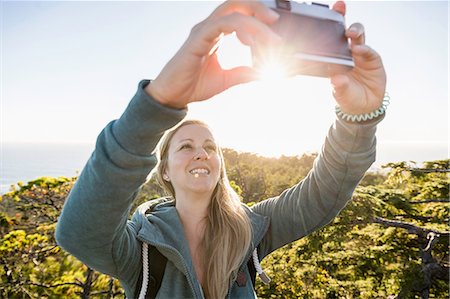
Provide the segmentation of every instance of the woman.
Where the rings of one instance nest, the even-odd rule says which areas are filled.
[[[316,230],[331,221],[347,203],[354,189],[375,158],[375,126],[385,116],[371,113],[381,108],[385,90],[386,78],[381,59],[377,53],[364,44],[364,28],[359,24],[352,25],[345,33],[351,40],[351,48],[356,67],[347,74],[336,75],[331,78],[335,98],[341,111],[329,132],[322,150],[312,170],[303,181],[283,192],[280,196],[263,201],[250,208],[242,205],[228,183],[221,152],[211,132],[204,123],[193,121],[181,123],[189,103],[208,99],[232,86],[255,80],[255,71],[248,67],[240,67],[230,70],[221,70],[214,50],[222,34],[234,32],[244,44],[251,45],[255,37],[269,43],[278,43],[280,38],[268,27],[279,18],[277,14],[259,2],[247,1],[242,2],[232,1],[222,4],[206,19],[193,28],[188,39],[154,81],[142,81],[135,96],[120,119],[110,123],[98,137],[96,148],[67,199],[57,227],[56,237],[60,245],[89,266],[119,279],[129,299],[144,296],[146,291],[146,255],[141,256],[141,251],[152,245],[168,259],[157,298],[255,298],[247,262],[253,256],[256,270],[260,272],[259,261],[271,252]],[[131,221],[127,220],[134,197],[150,172],[157,165],[158,178],[173,200],[154,205],[149,211],[149,202],[138,208]],[[337,2],[332,8],[339,12],[345,14],[345,3]],[[160,148],[160,164],[155,153],[155,148],[165,132]],[[359,121],[360,117],[346,117],[371,115],[369,120]]]

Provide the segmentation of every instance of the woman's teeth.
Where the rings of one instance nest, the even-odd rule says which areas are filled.
[[[198,168],[200,169],[194,169],[189,172],[194,175],[195,178],[198,178],[199,176],[199,174],[209,174],[209,171],[206,169]]]
[[[194,169],[189,172],[192,174],[207,174],[210,172],[206,169]]]

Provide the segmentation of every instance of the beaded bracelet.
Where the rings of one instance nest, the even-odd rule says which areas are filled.
[[[335,110],[337,115],[341,118],[347,121],[356,122],[360,122],[374,119],[381,115],[385,113],[387,107],[390,103],[390,97],[388,93],[385,93],[382,104],[378,109],[369,113],[362,114],[356,115],[348,114],[342,111],[340,107],[336,106]]]

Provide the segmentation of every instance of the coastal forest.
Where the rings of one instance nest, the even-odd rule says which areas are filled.
[[[450,160],[438,160],[417,164],[411,161],[388,163],[379,170],[367,173],[358,186],[351,201],[331,223],[310,235],[275,251],[263,260],[262,267],[272,280],[267,286],[257,277],[255,288],[259,298],[398,298],[449,298],[449,243],[450,231],[449,227],[450,203],[449,198]],[[54,234],[57,220],[65,200],[77,177],[42,177],[28,182],[19,182],[0,198],[0,298],[124,298],[123,290],[117,280],[87,267],[56,245]],[[277,195],[306,176],[313,166],[316,154],[271,158],[225,149],[224,153],[230,182],[245,203],[250,206],[260,201]],[[162,196],[162,191],[153,178],[143,186],[137,197],[133,209],[142,202]]]

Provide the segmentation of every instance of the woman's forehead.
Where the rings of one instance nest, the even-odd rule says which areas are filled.
[[[204,141],[209,140],[214,141],[214,137],[211,132],[209,128],[203,125],[199,124],[188,124],[190,125],[185,125],[178,129],[178,130],[174,135],[172,138],[172,141],[193,140],[194,141]]]

